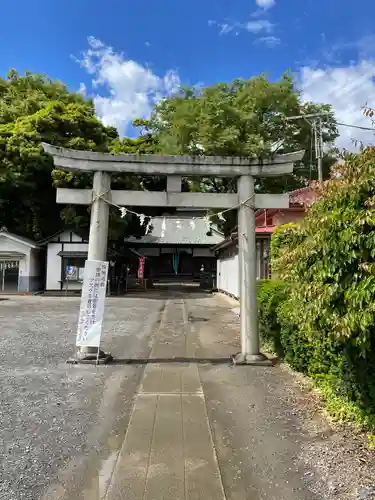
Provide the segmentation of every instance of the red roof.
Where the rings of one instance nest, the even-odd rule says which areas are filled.
[[[310,186],[309,186],[290,192],[289,195],[290,199],[289,208],[283,209],[263,209],[257,210],[255,215],[256,219],[256,234],[272,234],[277,226],[273,223],[272,216],[281,211],[284,212],[301,212],[311,205],[315,199],[316,195],[314,189]],[[220,248],[224,248],[231,245],[237,238],[237,227],[234,232],[220,244],[215,247],[216,249]],[[266,222],[271,219],[270,223]]]
[[[306,207],[310,206],[314,201],[316,197],[316,193],[312,187],[308,186],[294,191],[289,194],[290,196],[290,204],[293,205],[297,205],[301,206]]]
[[[309,186],[290,192],[289,195],[290,201],[289,208],[281,210],[294,210],[310,206],[315,199],[316,195],[313,189]],[[263,216],[263,219],[265,211],[266,211],[268,218],[282,209],[261,209],[256,211],[256,220]]]
[[[312,204],[315,198],[315,191],[309,186],[308,186],[289,193],[290,202],[289,203],[289,208],[283,209],[261,209],[256,212],[256,233],[272,233],[276,227],[273,223],[273,216],[282,210],[283,213],[288,212],[299,212],[303,211]]]
[[[256,233],[271,233],[275,230],[276,226],[277,225],[268,225],[266,226],[256,226]]]

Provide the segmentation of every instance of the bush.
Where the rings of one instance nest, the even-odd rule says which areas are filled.
[[[284,250],[289,248],[293,245],[296,238],[297,231],[298,227],[295,223],[289,223],[278,226],[275,230],[272,235],[270,246],[271,260],[271,266],[272,270],[277,270],[278,266],[278,261],[282,254]]]
[[[261,333],[264,339],[270,339],[292,366],[314,378],[339,414],[337,401],[344,401],[350,415],[356,407],[360,415],[375,415],[375,185],[375,148],[369,148],[356,155],[347,155],[344,166],[339,166],[331,180],[316,188],[318,199],[311,208],[302,224],[297,227],[289,224],[278,229],[273,236],[271,247],[272,266],[278,277],[278,281],[272,280],[259,288],[259,312]]]
[[[344,166],[340,167],[331,181],[327,181],[319,193],[320,199],[311,208],[302,226],[293,237],[291,247],[281,251],[277,263],[277,269],[281,278],[293,284],[283,320],[298,325],[311,344],[312,353],[307,372],[314,377],[325,373],[334,382],[336,392],[361,406],[375,412],[375,307],[375,268],[373,262],[375,255],[375,149],[368,149],[357,155],[348,155]]]
[[[282,355],[284,354],[280,340],[280,325],[277,318],[277,308],[286,300],[287,285],[281,281],[275,280],[265,280],[258,283],[258,297],[259,321],[260,335],[263,342],[269,343],[275,353]]]
[[[274,279],[259,282],[258,289],[258,315],[260,335],[262,343],[274,351],[278,355],[284,358],[291,366],[299,371],[306,373],[308,372],[308,365],[312,352],[308,338],[304,336],[301,329],[288,321],[288,316],[286,312],[289,305],[288,298],[290,290],[290,286],[284,282]]]
[[[346,155],[344,166],[337,167],[335,175],[321,186],[316,186],[318,199],[310,209],[303,223],[297,226],[290,224],[279,227],[272,237],[271,248],[272,267],[279,279],[260,284],[258,292],[260,329],[263,340],[272,342],[275,351],[281,354],[292,367],[312,377],[318,384],[328,399],[328,405],[341,419],[345,412],[349,419],[354,415],[360,415],[363,422],[375,421],[375,202],[375,148],[369,148],[356,155]]]
[[[277,280],[259,281],[258,288],[259,322],[262,344],[283,358],[294,369],[311,377],[320,389],[327,402],[327,409],[335,419],[354,421],[364,427],[375,429],[375,416],[373,404],[375,397],[373,393],[374,384],[370,374],[374,372],[375,344],[370,359],[363,359],[353,346],[348,345],[344,342],[338,342],[334,335],[309,335],[303,327],[303,323],[295,324],[290,320],[293,303],[290,299],[291,285]]]

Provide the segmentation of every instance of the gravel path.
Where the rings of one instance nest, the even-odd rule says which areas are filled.
[[[110,462],[116,459],[131,406],[131,402],[143,369],[138,366],[121,364],[97,367],[88,365],[69,365],[65,362],[74,352],[75,334],[79,305],[79,298],[16,297],[0,303],[0,473],[0,499],[5,500],[38,500],[44,498],[83,498],[84,490],[95,488],[92,499],[99,498],[106,484]],[[103,348],[109,350],[118,358],[147,357],[150,338],[164,304],[164,300],[148,300],[130,297],[125,301],[121,299],[108,299],[104,323]],[[90,486],[91,476],[94,486]]]

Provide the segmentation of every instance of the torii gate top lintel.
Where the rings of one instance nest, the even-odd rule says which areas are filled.
[[[262,177],[277,176],[293,172],[294,164],[302,159],[305,151],[299,151],[287,154],[271,156],[262,160],[244,157],[191,156],[141,155],[134,154],[114,155],[108,153],[74,150],[58,147],[43,143],[44,150],[53,156],[55,166],[63,170],[95,172],[95,171],[152,175],[208,176],[221,177],[236,177],[244,175],[250,175],[254,177]]]

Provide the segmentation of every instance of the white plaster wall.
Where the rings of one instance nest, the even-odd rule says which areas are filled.
[[[26,277],[30,276],[29,271],[29,257],[28,255],[19,260],[19,275],[18,286],[18,290],[20,290],[20,286],[19,281],[21,276]],[[25,292],[30,291],[26,289]]]
[[[217,268],[217,288],[236,297],[239,297],[239,274],[238,255],[236,255],[223,259],[218,259]]]
[[[63,231],[59,236],[60,243],[61,242],[69,242],[70,240],[70,235],[71,231]],[[82,238],[73,232],[72,235],[72,242],[82,242]],[[55,239],[54,241],[56,242],[57,240]]]
[[[74,233],[72,233],[72,241],[75,242],[81,242],[82,240],[82,238],[76,234]],[[59,238],[64,241],[69,239],[69,232],[67,231],[63,233],[63,235]]]
[[[47,248],[47,269],[46,290],[60,290],[61,286],[60,282],[61,278],[61,256],[57,254],[62,251],[62,243],[48,243]],[[65,242],[69,237],[69,231],[59,237],[64,241],[64,251],[71,251],[88,252],[88,243],[69,243]],[[78,290],[82,288],[81,283],[75,283],[69,282],[68,288],[72,290]],[[82,241],[77,235],[73,234],[72,240],[77,241]],[[63,289],[65,289],[64,285]]]
[[[11,239],[4,236],[0,236],[0,251],[5,252],[10,252],[8,253],[15,252],[25,254],[25,257],[19,261],[19,267],[20,273],[24,276],[30,276],[29,269],[29,256],[31,249],[30,247],[20,242],[17,242]]]
[[[29,269],[28,262],[28,258],[26,255],[24,258],[20,259],[19,264],[19,274],[25,276],[29,276]]]
[[[61,251],[62,247],[61,243],[48,243],[47,248],[46,282],[46,290],[60,290],[61,268],[61,257],[57,254]]]
[[[64,252],[67,251],[71,251],[88,252],[88,243],[68,243],[64,242]],[[60,247],[60,249],[59,252],[61,249]]]
[[[29,259],[28,259],[30,252],[31,248],[23,243],[12,240],[4,236],[0,236],[0,251],[5,252],[10,252],[8,253],[15,252],[25,254],[25,258],[22,259],[22,265],[20,264],[20,269],[22,266],[23,273],[28,276],[29,274]]]
[[[25,243],[15,241],[5,236],[0,236],[0,251],[12,253],[13,252],[24,254],[25,256],[20,258],[19,263],[19,277],[26,277],[30,276],[30,253],[32,250],[29,246],[24,244]]]

